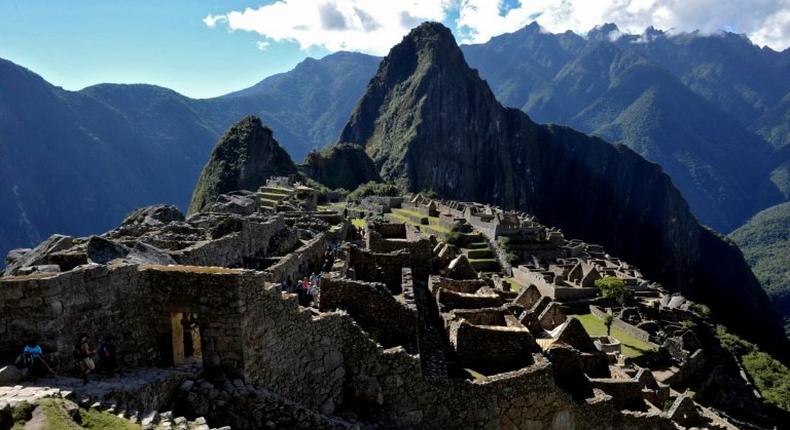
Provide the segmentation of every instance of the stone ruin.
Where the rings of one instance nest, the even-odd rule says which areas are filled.
[[[362,237],[342,212],[310,209],[312,194],[278,177],[257,193],[234,192],[187,219],[174,207],[156,206],[135,211],[119,227],[100,236],[81,238],[55,235],[34,249],[11,251],[0,284],[0,357],[11,360],[29,335],[39,339],[48,362],[59,375],[70,374],[72,345],[81,333],[115,336],[122,367],[133,373],[159,368],[164,382],[143,396],[125,385],[99,392],[90,389],[110,382],[98,381],[82,387],[68,385],[66,376],[42,381],[87,402],[113,406],[113,410],[172,410],[193,420],[203,416],[209,425],[237,428],[526,428],[581,429],[598,427],[669,429],[702,423],[712,428],[735,428],[691,399],[669,389],[673,381],[657,381],[648,368],[626,363],[616,352],[601,350],[559,299],[534,282],[512,292],[502,273],[489,278],[473,267],[467,255],[427,231],[407,223],[368,223]],[[553,255],[568,273],[552,272],[583,289],[592,270],[627,274],[641,280],[635,270],[593,248],[563,239],[558,231],[538,229],[534,220],[480,206],[405,196],[402,201],[448,223],[466,222],[474,234],[496,243],[499,235],[532,237],[540,243],[533,261],[544,262]],[[693,360],[693,340],[682,334],[678,345],[669,341],[665,348],[680,360]],[[316,273],[317,293],[306,300],[289,290],[296,282]],[[0,388],[0,402],[15,403],[18,396]],[[293,193],[277,201],[272,193],[290,186]]]

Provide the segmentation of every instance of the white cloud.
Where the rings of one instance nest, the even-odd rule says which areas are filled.
[[[264,51],[270,46],[270,42],[266,41],[257,41],[256,44],[257,49]]]
[[[214,28],[217,24],[217,23],[226,21],[226,19],[224,15],[207,15],[202,21],[204,24],[210,28]]]
[[[639,34],[648,26],[678,32],[688,32],[699,30],[706,34],[724,30],[747,34],[757,45],[767,45],[779,51],[790,46],[790,0],[671,0],[523,0],[501,13],[502,0],[459,0],[459,17],[457,25],[464,41],[484,42],[496,35],[517,30],[535,20],[550,32],[561,32],[570,30],[581,34],[604,22],[615,22],[623,32]]]
[[[211,28],[224,21],[229,29],[255,32],[272,41],[295,41],[304,49],[314,46],[326,48],[331,51],[350,50],[380,55],[386,54],[410,29],[423,21],[442,21],[455,0],[322,0],[280,0],[258,8],[248,8],[243,11],[232,11],[222,15],[209,15],[202,21]]]
[[[383,55],[413,27],[423,21],[446,21],[452,12],[457,13],[456,32],[462,42],[484,42],[496,35],[517,30],[535,20],[547,31],[558,32],[569,30],[582,34],[603,23],[614,21],[624,33],[641,34],[648,26],[676,32],[700,31],[710,33],[725,30],[745,34],[758,44],[781,50],[790,46],[790,0],[507,0],[374,0],[277,0],[267,5],[218,15],[208,15],[202,20],[209,28],[224,24],[228,29],[255,32],[265,37],[268,42],[294,41],[304,50],[315,45],[331,51],[348,50]]]

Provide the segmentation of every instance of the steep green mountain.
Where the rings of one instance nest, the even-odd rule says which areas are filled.
[[[754,216],[743,226],[731,233],[729,237],[738,244],[747,260],[777,309],[790,326],[790,256],[788,252],[790,248],[790,201],[762,211]]]
[[[296,168],[288,154],[273,137],[271,129],[264,126],[257,116],[247,116],[231,127],[213,148],[211,155],[196,184],[189,208],[189,213],[198,212],[206,206],[216,201],[217,196],[233,191],[242,190],[256,191],[259,187],[265,185],[267,179],[273,176],[287,176],[296,173]]]
[[[309,151],[333,142],[377,65],[377,58],[361,54],[337,53],[319,60],[307,59],[290,72],[269,77],[247,91],[213,99],[194,100],[167,89],[148,85],[126,85],[102,84],[79,91],[67,91],[52,85],[30,71],[7,61],[0,60],[0,218],[0,255],[4,256],[10,248],[30,246],[54,233],[85,235],[110,229],[137,207],[159,203],[170,203],[186,209],[195,183],[214,143],[234,123],[246,115],[258,115],[271,127],[276,138],[295,159],[302,160]]]
[[[303,173],[328,187],[332,189],[342,188],[348,191],[352,191],[362,184],[372,181],[380,181],[377,170],[370,159],[359,145],[344,143],[330,145],[319,151],[312,151],[306,158],[304,164],[300,166]]]
[[[426,23],[413,30],[384,59],[340,136],[340,141],[356,143],[364,147],[382,177],[412,191],[430,189],[447,198],[488,202],[533,213],[546,223],[561,227],[567,234],[600,244],[642,268],[648,275],[700,302],[709,304],[718,318],[743,334],[778,348],[785,347],[781,325],[767,298],[736,247],[699,225],[680,194],[658,165],[648,162],[624,145],[612,145],[566,127],[537,124],[519,110],[503,107],[475,70],[469,68],[450,31],[439,23]],[[745,317],[752,322],[748,327],[736,322]]]
[[[720,231],[731,231],[755,212],[786,198],[771,181],[770,174],[777,164],[774,148],[760,136],[750,131],[752,122],[761,114],[755,109],[775,105],[777,95],[790,90],[790,68],[785,67],[785,76],[780,78],[782,67],[781,54],[757,48],[739,36],[728,34],[721,37],[693,35],[671,36],[649,29],[643,35],[614,37],[620,34],[616,26],[610,24],[591,31],[586,39],[572,33],[550,34],[534,23],[517,32],[499,36],[484,44],[463,47],[465,55],[491,85],[494,92],[504,104],[521,108],[537,121],[564,124],[628,146],[665,169],[702,222]],[[765,133],[781,134],[782,122],[766,118]],[[744,102],[746,93],[761,97],[750,106]],[[745,66],[739,63],[753,61],[755,65]],[[736,97],[733,88],[741,89]]]
[[[752,126],[758,133],[771,143],[778,149],[785,149],[790,147],[790,91],[783,98],[754,122]]]
[[[703,223],[728,232],[757,211],[786,199],[790,194],[790,157],[787,144],[787,102],[790,53],[756,48],[740,36],[669,35],[649,29],[643,35],[612,37],[614,26],[603,26],[585,38],[570,32],[550,35],[534,23],[512,34],[497,37],[485,44],[462,47],[468,62],[486,78],[502,104],[525,109],[534,120],[564,124],[627,145],[665,169]],[[75,92],[58,89],[29,71],[5,61],[0,64],[0,223],[0,255],[12,247],[29,246],[55,232],[86,234],[110,228],[137,206],[166,202],[186,209],[194,184],[213,145],[226,129],[245,115],[259,115],[295,161],[302,160],[311,151],[335,141],[381,59],[361,54],[337,53],[318,60],[307,59],[287,73],[272,76],[247,89],[218,98],[194,100],[163,88],[144,85],[99,85]],[[46,171],[33,172],[33,166],[44,166]],[[778,148],[773,151],[759,136]]]
[[[790,90],[790,51],[777,52],[767,48],[759,48],[743,35],[726,32],[703,37],[697,32],[672,35],[649,28],[641,35],[628,35],[615,39],[618,46],[631,48],[660,65],[682,81],[688,88],[725,112],[742,124],[752,124],[779,102]],[[620,31],[614,26],[599,29],[600,37],[612,39],[612,31]]]

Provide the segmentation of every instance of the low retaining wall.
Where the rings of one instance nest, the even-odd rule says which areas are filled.
[[[631,336],[645,342],[650,342],[650,334],[646,331],[638,328],[624,321],[617,317],[615,317],[611,326],[627,333]],[[602,320],[606,312],[594,305],[590,305],[589,307],[591,314]]]
[[[281,282],[287,279],[293,282],[297,280],[313,271],[317,272],[323,262],[323,258],[326,247],[326,238],[324,232],[317,236],[296,250],[280,259],[280,261],[268,268],[265,272],[266,281],[271,282]]]

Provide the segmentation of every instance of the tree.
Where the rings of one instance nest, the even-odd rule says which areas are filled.
[[[436,199],[438,196],[437,192],[433,190],[429,189],[427,189],[420,192],[425,198],[432,199]]]
[[[607,331],[607,336],[611,336],[611,327],[613,323],[614,319],[614,318],[613,314],[607,313],[603,316],[603,323],[606,327]]]
[[[618,303],[622,304],[625,298],[626,290],[622,279],[612,276],[607,276],[596,280],[594,284],[600,291],[602,297],[610,300],[616,299]]]

